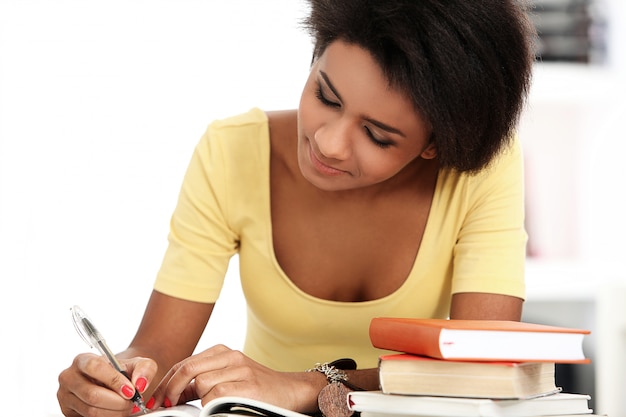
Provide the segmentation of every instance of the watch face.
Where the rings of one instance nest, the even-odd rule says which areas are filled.
[[[325,417],[348,417],[354,413],[349,409],[347,399],[347,394],[352,390],[343,384],[339,382],[327,384],[320,392],[318,398],[318,407]]]

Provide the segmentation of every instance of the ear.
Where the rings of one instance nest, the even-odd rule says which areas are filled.
[[[437,155],[437,150],[434,142],[431,142],[422,152],[420,155],[421,158],[426,159],[434,159]]]

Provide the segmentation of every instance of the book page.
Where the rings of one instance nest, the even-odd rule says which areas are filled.
[[[200,415],[201,409],[193,405],[189,404],[183,404],[175,406],[168,408],[162,408],[151,412],[147,414],[147,416],[156,417],[197,417]],[[135,416],[141,416],[144,414],[135,414]]]
[[[213,400],[206,404],[199,417],[253,416],[276,417],[310,417],[305,415],[270,404],[261,401],[239,397],[222,397]]]

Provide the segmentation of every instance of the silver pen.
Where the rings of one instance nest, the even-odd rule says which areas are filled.
[[[129,376],[121,367],[115,356],[107,345],[105,340],[101,334],[96,328],[93,323],[82,310],[79,306],[75,305],[71,309],[74,326],[81,337],[90,347],[96,347],[109,361],[114,368],[130,380]],[[143,414],[147,414],[149,411],[146,407],[142,397],[138,390],[135,387],[135,393],[131,399],[134,403],[140,409]]]

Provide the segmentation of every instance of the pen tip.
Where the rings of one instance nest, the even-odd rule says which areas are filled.
[[[140,409],[135,411],[138,414],[149,414],[150,411],[149,410],[145,405],[145,404],[142,399],[140,399],[135,401],[136,408]]]

